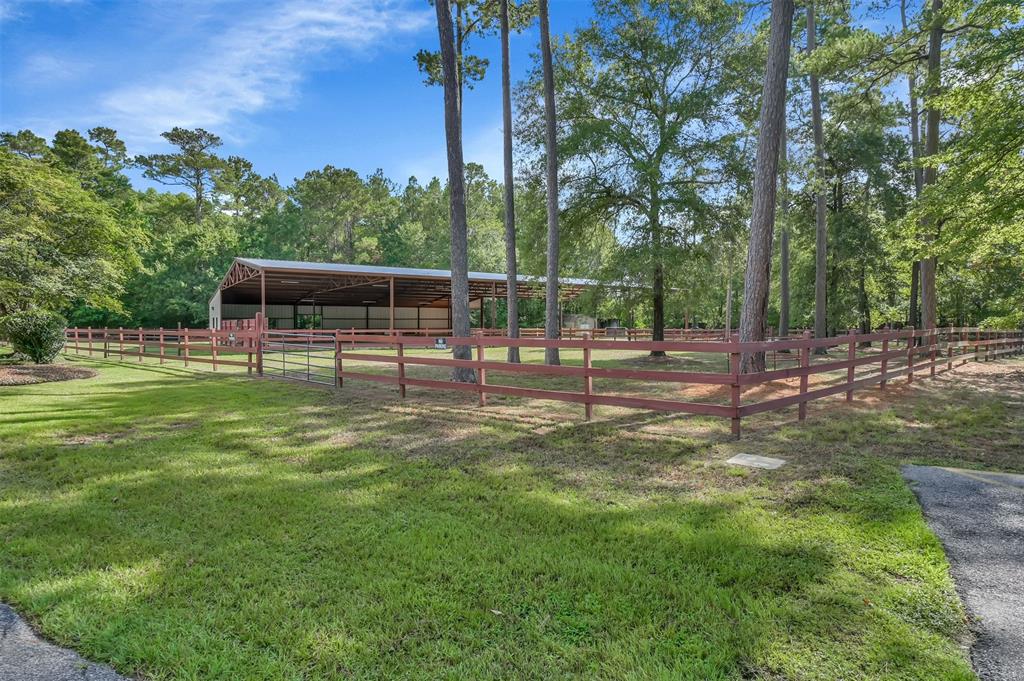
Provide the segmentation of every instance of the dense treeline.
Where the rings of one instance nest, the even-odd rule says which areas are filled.
[[[920,323],[931,299],[937,324],[1019,325],[1024,322],[1024,122],[1024,15],[1018,4],[999,0],[971,0],[886,7],[831,0],[797,6],[792,26],[781,150],[766,325],[776,329],[783,309],[792,327],[814,328],[816,306],[827,331]],[[574,303],[577,309],[639,325],[678,326],[690,322],[736,328],[742,302],[769,26],[757,7],[728,1],[596,0],[593,22],[551,42],[557,166],[558,273],[636,285],[623,293],[610,286]],[[220,154],[220,139],[211,132],[176,128],[164,134],[171,152],[132,158],[114,130],[98,127],[84,134],[64,129],[48,141],[26,130],[0,135],[0,316],[29,307],[56,309],[78,325],[200,325],[206,322],[206,302],[234,255],[448,269],[452,261],[448,182],[389,179],[382,170],[364,177],[338,162],[285,183],[259,175],[245,158]],[[516,87],[515,251],[520,274],[545,274],[551,218],[545,207],[549,177],[543,71],[538,53],[528,77]],[[506,270],[505,187],[475,163],[465,163],[466,249],[470,270]],[[498,25],[497,2],[449,2],[476,27],[475,39],[490,39]],[[465,81],[484,77],[488,63],[463,52],[466,40],[456,46]],[[425,51],[416,56],[431,85],[442,82],[440,54]],[[543,301],[523,301],[523,322],[540,326],[544,316]],[[531,3],[511,4],[514,31],[536,17]],[[128,178],[131,168],[172,191],[136,190]],[[900,28],[873,32],[867,19],[898,16]],[[815,295],[815,279],[823,279],[824,295]]]

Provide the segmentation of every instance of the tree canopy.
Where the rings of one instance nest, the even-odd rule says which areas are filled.
[[[784,292],[792,327],[811,328],[815,315],[816,250],[824,256],[825,333],[917,322],[918,284],[939,325],[1021,325],[1024,315],[1024,7],[1005,0],[881,3],[823,0],[814,4],[813,51],[807,50],[808,4],[797,4],[792,27],[784,122],[784,201],[775,212],[772,235],[786,225],[788,287],[781,291],[779,238],[770,239],[765,327],[776,329]],[[698,325],[735,328],[743,294],[769,20],[766,6],[721,0],[594,0],[593,20],[551,40],[556,122],[558,275],[592,277],[607,284],[573,302],[568,309],[654,328]],[[113,128],[99,126],[87,131],[60,130],[48,140],[27,129],[0,132],[0,315],[32,307],[54,310],[81,324],[165,325],[206,323],[207,300],[234,255],[441,268],[452,264],[448,183],[439,178],[392,178],[381,169],[367,175],[347,167],[345,158],[286,182],[258,170],[246,157],[224,154],[218,133],[176,126],[164,133],[167,152],[133,156]],[[512,55],[530,67],[515,88],[515,259],[520,273],[539,275],[547,270],[548,225],[544,102],[540,53]],[[505,270],[504,183],[470,159],[465,159],[466,251],[470,270]],[[489,64],[469,50],[498,39],[499,2],[451,1],[459,88],[483,76]],[[511,31],[536,24],[535,2],[510,3]],[[416,57],[429,83],[440,83],[439,54],[428,49]],[[544,303],[527,300],[521,303],[523,325],[541,325]],[[820,147],[816,145],[812,77],[819,83]],[[825,250],[820,249],[819,206],[825,207]]]

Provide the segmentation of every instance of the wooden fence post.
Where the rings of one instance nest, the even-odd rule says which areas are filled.
[[[138,360],[141,364],[143,361],[143,356],[145,352],[144,333],[142,327],[139,327],[139,337],[138,341],[139,341],[137,349],[138,351]]]
[[[405,373],[404,352],[404,345],[399,334],[397,344],[398,366],[399,389],[400,397],[404,399],[406,396]]]
[[[879,385],[881,390],[885,390],[887,381],[886,380],[887,368],[888,362],[887,355],[889,348],[889,339],[888,336],[882,339],[882,350],[881,348],[882,357],[880,367],[881,376]]]
[[[159,331],[159,363],[164,365],[165,359],[165,337],[164,328],[160,326]]]
[[[912,383],[914,376],[915,346],[915,330],[913,326],[909,327],[910,334],[907,345],[908,349],[907,363],[908,369],[908,383]]]
[[[848,348],[848,362],[853,362],[856,358],[856,335],[852,329],[848,329],[848,335],[849,339]],[[846,392],[846,401],[852,401],[853,397],[853,391],[852,387],[855,374],[855,369],[852,365],[847,368],[847,385],[851,387]]]
[[[929,370],[929,377],[934,377],[936,374],[936,362],[939,339],[938,330],[934,329],[934,333],[928,336],[930,349],[929,354],[930,367]]]
[[[184,366],[187,368],[189,365],[189,330],[187,327],[183,329],[184,335]],[[180,343],[180,336],[179,341]]]
[[[255,324],[256,328],[254,338],[256,346],[256,354],[257,374],[263,376],[263,345],[264,325],[265,321],[261,313],[257,311],[255,318],[256,322]],[[340,367],[340,359],[339,361],[339,369]]]
[[[92,328],[91,326],[87,328],[87,350],[90,357],[92,356],[93,350]]]
[[[586,398],[585,407],[585,418],[588,422],[592,420],[593,414],[593,405],[589,398],[593,392],[593,379],[591,375],[592,360],[590,343],[591,337],[590,333],[584,333],[584,338],[585,344],[583,350],[584,378],[584,393]]]
[[[733,437],[738,439],[741,434],[741,419],[739,413],[741,395],[741,391],[739,383],[740,357],[740,353],[731,351],[729,357],[730,371],[732,379],[730,394],[731,392],[731,405],[732,409],[731,426],[731,430]]]
[[[486,406],[486,395],[485,391],[486,381],[486,371],[482,366],[479,369],[478,374],[479,406]],[[477,344],[477,361],[482,363],[485,358],[485,351],[483,343],[481,342]]]
[[[213,371],[217,371],[217,343],[216,330],[210,330],[210,342],[212,365]]]
[[[244,346],[247,351],[247,358],[246,362],[247,374],[251,376],[253,372],[253,336],[251,335],[245,338]],[[245,330],[240,332],[245,333]]]
[[[123,341],[123,327],[119,327],[119,332],[118,336],[119,342],[119,360],[123,360],[124,356]]]
[[[79,330],[76,326],[74,330],[74,335],[75,353],[76,355],[80,354],[79,349]]]
[[[805,330],[801,336],[805,343],[800,349],[800,366],[805,369],[809,369],[810,364],[809,360],[810,354],[809,342],[811,338],[811,330]],[[805,395],[808,391],[809,375],[805,371],[800,378],[800,387],[799,389],[801,396]],[[798,415],[799,421],[805,421],[807,412],[807,404],[806,399],[799,402]]]
[[[336,341],[336,371],[337,385],[339,388],[343,387],[343,362],[342,358],[343,356],[343,348],[340,337],[340,331],[335,331]]]
[[[954,333],[952,325],[950,326],[947,333],[947,372],[953,369],[953,355],[954,343],[953,339]]]

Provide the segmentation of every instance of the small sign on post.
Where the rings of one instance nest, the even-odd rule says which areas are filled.
[[[446,338],[443,337],[435,338],[434,349],[439,350],[447,350],[448,348]]]

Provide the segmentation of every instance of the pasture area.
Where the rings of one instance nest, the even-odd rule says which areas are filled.
[[[411,389],[403,401],[391,385],[347,381],[342,390],[127,360],[71,358],[70,363],[97,370],[95,378],[0,389],[0,599],[13,605],[50,639],[145,679],[518,678],[701,679],[973,679],[965,650],[970,634],[942,552],[898,470],[905,461],[1024,471],[1024,360],[972,363],[932,379],[858,391],[851,404],[839,397],[811,402],[807,422],[798,425],[794,408],[744,419],[744,440],[731,439],[728,420],[599,407],[594,422],[582,421],[580,405],[498,396],[479,408],[473,395]],[[785,458],[789,463],[777,471],[742,470],[724,462],[739,451]],[[642,357],[611,357],[599,361],[652,365]]]

